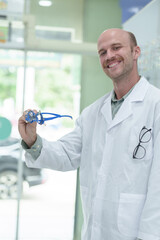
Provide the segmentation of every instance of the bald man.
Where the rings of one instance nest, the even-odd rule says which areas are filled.
[[[101,65],[104,72],[113,82],[113,90],[83,110],[79,118],[77,119],[75,129],[70,133],[55,142],[49,142],[37,135],[36,128],[36,123],[31,124],[25,121],[25,111],[19,120],[19,131],[23,140],[22,145],[26,152],[26,162],[29,167],[38,168],[48,168],[60,171],[66,171],[80,169],[80,185],[84,220],[81,240],[133,240],[137,239],[150,240],[160,240],[160,153],[159,149],[160,143],[160,90],[149,84],[145,77],[139,75],[137,64],[138,57],[140,56],[140,50],[135,37],[132,33],[119,29],[108,29],[101,34],[98,40],[98,53]]]

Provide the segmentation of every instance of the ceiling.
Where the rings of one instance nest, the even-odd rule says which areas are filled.
[[[71,23],[67,21],[72,21],[72,24],[77,21],[83,16],[83,4],[84,0],[77,0],[79,1],[71,0],[50,0],[53,2],[52,3],[51,7],[47,8],[48,7],[42,7],[38,5],[39,0],[27,0],[25,1],[30,1],[30,12],[36,15],[37,19],[38,22],[42,24],[48,20],[48,15],[52,16],[53,17],[49,18],[50,24],[53,23],[61,26],[62,24],[65,25],[70,25]],[[131,17],[137,13],[150,2],[153,0],[119,0],[119,2],[122,12],[122,24],[126,21]],[[64,24],[64,20],[65,18],[65,22]]]
[[[64,39],[64,40],[68,39],[76,41],[82,41],[83,37],[83,30],[84,6],[85,0],[51,0],[53,4],[49,7],[43,7],[39,5],[39,0],[0,0],[0,19],[10,19],[11,21],[17,19],[21,21],[24,13],[24,8],[26,14],[28,17],[27,21],[29,21],[32,27],[36,26],[36,31],[37,36],[41,36],[43,34],[45,38]],[[122,23],[126,22],[127,20],[139,11],[150,2],[153,0],[119,0],[119,4],[122,10]],[[18,27],[14,31],[12,30],[13,36],[21,38],[21,32]],[[106,1],[112,1],[110,0],[103,0]],[[46,29],[42,29],[44,26]],[[2,23],[0,25],[2,28]],[[100,3],[103,4],[103,1]]]
[[[119,0],[120,2],[120,6],[122,10],[122,23],[126,22],[128,19],[137,13],[150,2],[153,0]]]
[[[73,26],[75,22],[78,22],[82,18],[83,10],[83,2],[86,0],[50,0],[53,4],[49,7],[43,7],[39,5],[39,0],[0,0],[0,15],[4,15],[10,13],[8,14],[16,16],[18,13],[18,17],[22,12],[24,6],[28,13],[32,14],[36,17],[36,22],[40,25],[51,25],[55,26],[66,27],[70,26],[72,21]],[[139,11],[152,0],[119,0],[119,3],[122,10],[122,24]],[[83,26],[79,26],[80,28]]]

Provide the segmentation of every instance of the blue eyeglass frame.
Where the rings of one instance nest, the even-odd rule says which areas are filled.
[[[44,124],[45,121],[52,120],[57,118],[68,117],[72,119],[72,116],[68,115],[62,115],[53,113],[45,112],[40,112],[40,111],[37,113],[35,113],[35,112],[31,110],[27,112],[25,116],[25,118],[26,122],[27,122],[31,123],[36,122],[41,125]],[[43,115],[52,115],[52,117],[43,117]],[[38,118],[40,115],[40,119]]]

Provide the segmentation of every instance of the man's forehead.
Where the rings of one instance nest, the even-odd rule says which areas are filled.
[[[109,30],[105,30],[100,36],[99,39],[103,38],[112,37],[120,36],[127,37],[128,36],[128,32],[122,29],[107,29]]]
[[[102,45],[106,45],[121,44],[125,42],[129,42],[129,34],[125,31],[121,29],[115,29],[111,30],[107,30],[103,32],[100,36],[98,40],[98,48]]]

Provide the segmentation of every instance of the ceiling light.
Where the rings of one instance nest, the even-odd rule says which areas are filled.
[[[132,7],[128,9],[129,12],[134,14],[138,13],[140,9],[138,8],[140,7]]]
[[[40,6],[46,7],[50,7],[52,5],[52,1],[50,0],[40,0],[39,3]]]

